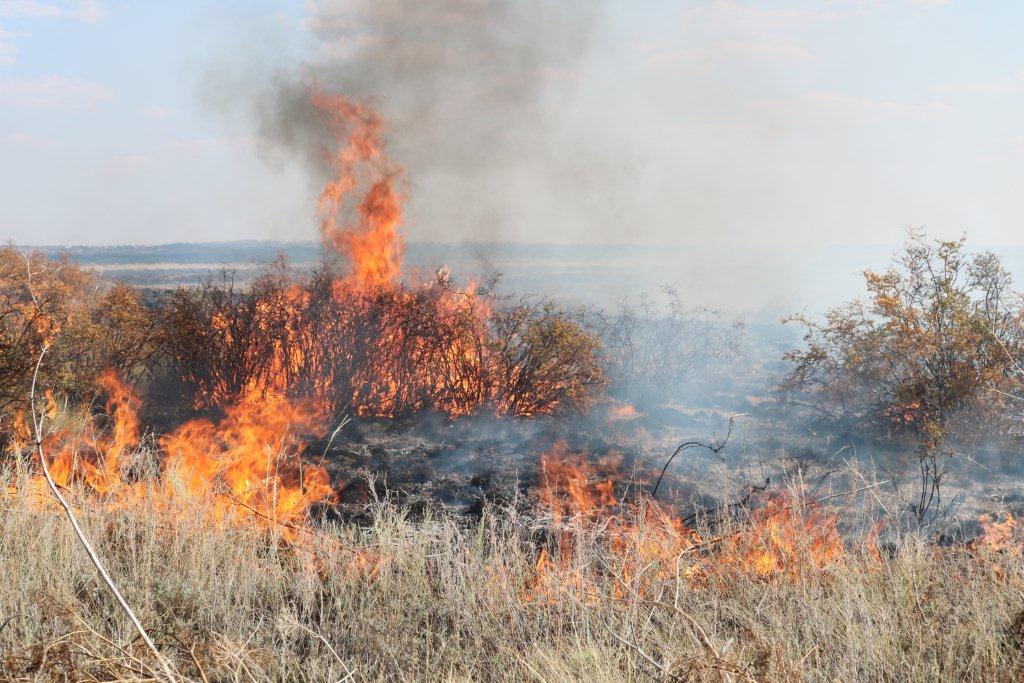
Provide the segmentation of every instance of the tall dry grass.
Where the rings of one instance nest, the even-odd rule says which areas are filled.
[[[623,582],[598,528],[575,534],[572,566],[586,572],[586,583],[567,580],[542,597],[533,584],[542,524],[535,516],[495,508],[473,523],[446,516],[414,520],[385,500],[372,505],[365,524],[320,522],[288,541],[277,530],[245,525],[214,525],[200,504],[168,513],[146,499],[128,509],[112,510],[72,490],[84,526],[124,594],[183,679],[194,680],[900,680],[1019,680],[1024,672],[1021,625],[1022,559],[1014,554],[945,549],[911,536],[899,539],[877,559],[855,549],[840,563],[785,578],[765,579],[738,572],[716,581],[694,582],[671,566],[643,567],[644,591]],[[153,676],[154,662],[96,575],[66,523],[18,471],[6,471],[0,492],[0,667],[0,678],[39,680],[145,679]]]

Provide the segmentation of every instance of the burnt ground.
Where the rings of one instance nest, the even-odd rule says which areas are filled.
[[[359,517],[373,499],[387,496],[417,516],[432,512],[476,518],[487,503],[517,504],[526,509],[535,506],[542,454],[562,438],[572,453],[587,453],[593,463],[608,455],[622,455],[616,492],[620,499],[650,493],[666,461],[678,445],[692,439],[709,443],[726,435],[729,415],[705,411],[695,415],[665,407],[626,421],[610,421],[607,412],[567,419],[502,420],[479,417],[449,420],[441,416],[421,416],[414,420],[355,419],[343,427],[328,444],[327,439],[308,445],[307,460],[324,463],[340,495],[336,510],[346,517]],[[885,504],[886,516],[895,511],[909,529],[914,527],[912,505],[919,475],[913,454],[861,446],[833,437],[781,428],[762,417],[739,418],[726,448],[717,454],[698,446],[682,453],[671,463],[657,497],[686,516],[744,500],[743,508],[759,508],[767,497],[797,484],[813,499],[839,494],[869,484],[883,482],[866,494]],[[1013,454],[973,451],[946,458],[941,505],[932,520],[933,531],[945,537],[971,538],[980,532],[979,516],[986,513],[1024,513],[1024,495],[1015,472],[1017,460]],[[842,516],[851,504],[840,495],[828,503],[840,513],[840,526],[860,531],[865,523]]]
[[[417,516],[429,511],[476,517],[488,503],[519,504],[525,509],[536,506],[541,456],[562,439],[570,454],[586,454],[590,463],[618,459],[616,493],[620,501],[651,494],[666,462],[680,444],[694,440],[710,444],[723,439],[729,428],[729,415],[712,411],[687,412],[665,405],[633,419],[615,420],[603,409],[589,415],[558,419],[505,420],[479,417],[448,420],[439,415],[412,420],[353,419],[332,438],[309,444],[306,459],[324,464],[338,488],[338,510],[346,517],[359,517],[373,499],[388,496]],[[658,501],[672,506],[685,516],[744,499],[753,507],[783,485],[793,468],[814,468],[815,454],[795,459],[770,444],[752,445],[749,426],[737,422],[727,446],[718,454],[697,445],[678,454],[669,466],[657,492]]]
[[[540,479],[540,456],[562,438],[572,450],[589,453],[595,460],[616,451],[622,455],[623,471],[626,476],[644,457],[642,444],[625,440],[585,419],[558,421],[546,418],[524,421],[491,419],[479,417],[450,421],[438,415],[412,420],[356,419],[341,430],[331,444],[311,444],[306,456],[314,461],[323,453],[325,464],[338,486],[341,507],[362,505],[386,493],[415,512],[431,509],[473,515],[488,501],[505,503],[528,498],[537,489]]]

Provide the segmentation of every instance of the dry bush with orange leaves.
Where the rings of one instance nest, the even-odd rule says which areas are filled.
[[[24,407],[34,366],[44,345],[49,348],[40,368],[40,384],[73,401],[88,401],[94,394],[98,378],[104,370],[113,369],[126,378],[137,380],[147,371],[148,362],[157,350],[154,317],[141,300],[137,291],[126,285],[106,283],[67,259],[50,260],[39,252],[25,253],[9,246],[0,249],[0,412]]]
[[[253,390],[320,399],[330,410],[373,416],[398,416],[420,411],[436,411],[455,416],[483,410],[517,417],[587,409],[604,383],[597,338],[551,302],[527,302],[497,310],[489,297],[471,288],[459,291],[443,276],[420,286],[354,287],[324,267],[308,277],[297,276],[277,266],[244,287],[236,285],[229,274],[196,288],[181,288],[170,297],[164,319],[164,339],[173,375],[187,386],[197,408],[228,405]]]
[[[795,365],[780,387],[789,400],[811,407],[823,416],[847,425],[867,428],[880,435],[908,434],[934,444],[950,437],[969,440],[983,426],[987,435],[1012,433],[1018,422],[1012,412],[1020,406],[1011,398],[1021,379],[1024,354],[1024,300],[1012,287],[1011,277],[993,253],[967,254],[964,239],[932,242],[920,231],[912,231],[904,248],[886,272],[864,271],[868,300],[855,300],[829,311],[822,322],[799,316],[790,319],[804,326],[806,347],[786,355]]]

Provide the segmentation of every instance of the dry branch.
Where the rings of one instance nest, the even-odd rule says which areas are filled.
[[[81,527],[72,508],[60,491],[50,472],[43,448],[42,423],[45,416],[36,410],[36,387],[40,365],[49,346],[44,345],[37,360],[30,390],[30,402],[34,436],[34,444],[39,458],[42,471],[50,490],[64,511],[77,537],[103,581],[156,659],[168,681],[175,681],[176,677],[170,665],[161,654],[137,617],[110,576]]]

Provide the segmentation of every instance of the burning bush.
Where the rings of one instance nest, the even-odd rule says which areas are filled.
[[[891,268],[884,273],[864,272],[869,301],[856,300],[828,312],[821,323],[799,315],[793,319],[805,327],[807,348],[786,355],[796,365],[781,386],[792,400],[811,406],[825,416],[849,424],[870,427],[883,434],[910,433],[933,443],[948,435],[967,436],[966,426],[980,423],[1006,431],[1007,396],[1019,378],[1023,341],[1024,302],[1011,288],[1011,277],[994,254],[966,255],[963,240],[931,242],[915,230]]]
[[[51,260],[39,253],[23,253],[11,247],[0,248],[0,411],[23,406],[34,367],[44,344],[49,349],[40,368],[40,383],[74,401],[87,400],[92,396],[101,373],[107,369],[115,369],[124,376],[138,377],[146,371],[146,362],[156,350],[153,315],[142,303],[137,291],[126,285],[105,283],[67,259]]]
[[[399,285],[404,242],[399,230],[403,215],[402,171],[384,155],[383,122],[373,110],[308,82],[308,113],[321,122],[333,148],[323,150],[334,175],[326,183],[317,202],[324,246],[344,258],[346,273],[325,266],[308,278],[298,278],[277,267],[246,288],[236,288],[230,278],[195,289],[180,289],[171,299],[166,332],[169,354],[178,377],[191,389],[196,407],[231,405],[242,395],[267,391],[312,399],[333,412],[347,410],[359,415],[392,416],[427,410],[459,415],[485,409],[502,415],[526,416],[587,407],[595,389],[603,385],[595,338],[552,304],[522,304],[509,310],[494,311],[492,299],[471,287],[458,291],[445,274],[420,285]]]
[[[273,381],[274,363],[287,341],[286,327],[291,320],[291,309],[285,301],[290,280],[280,272],[267,273],[245,286],[236,285],[232,273],[224,272],[219,280],[209,279],[196,288],[182,287],[170,294],[163,319],[162,340],[174,374],[190,389],[196,407],[234,403],[244,394],[269,387]]]
[[[191,390],[196,407],[230,405],[245,393],[269,390],[320,401],[332,411],[349,410],[358,415],[392,416],[427,410],[459,415],[485,409],[501,415],[526,416],[586,408],[603,382],[596,338],[550,302],[523,303],[506,310],[493,310],[490,298],[471,287],[459,291],[443,276],[418,287],[390,286],[357,288],[325,268],[304,279],[280,269],[265,274],[246,287],[238,288],[229,276],[194,289],[180,288],[171,298],[166,320],[167,349],[176,374]]]

